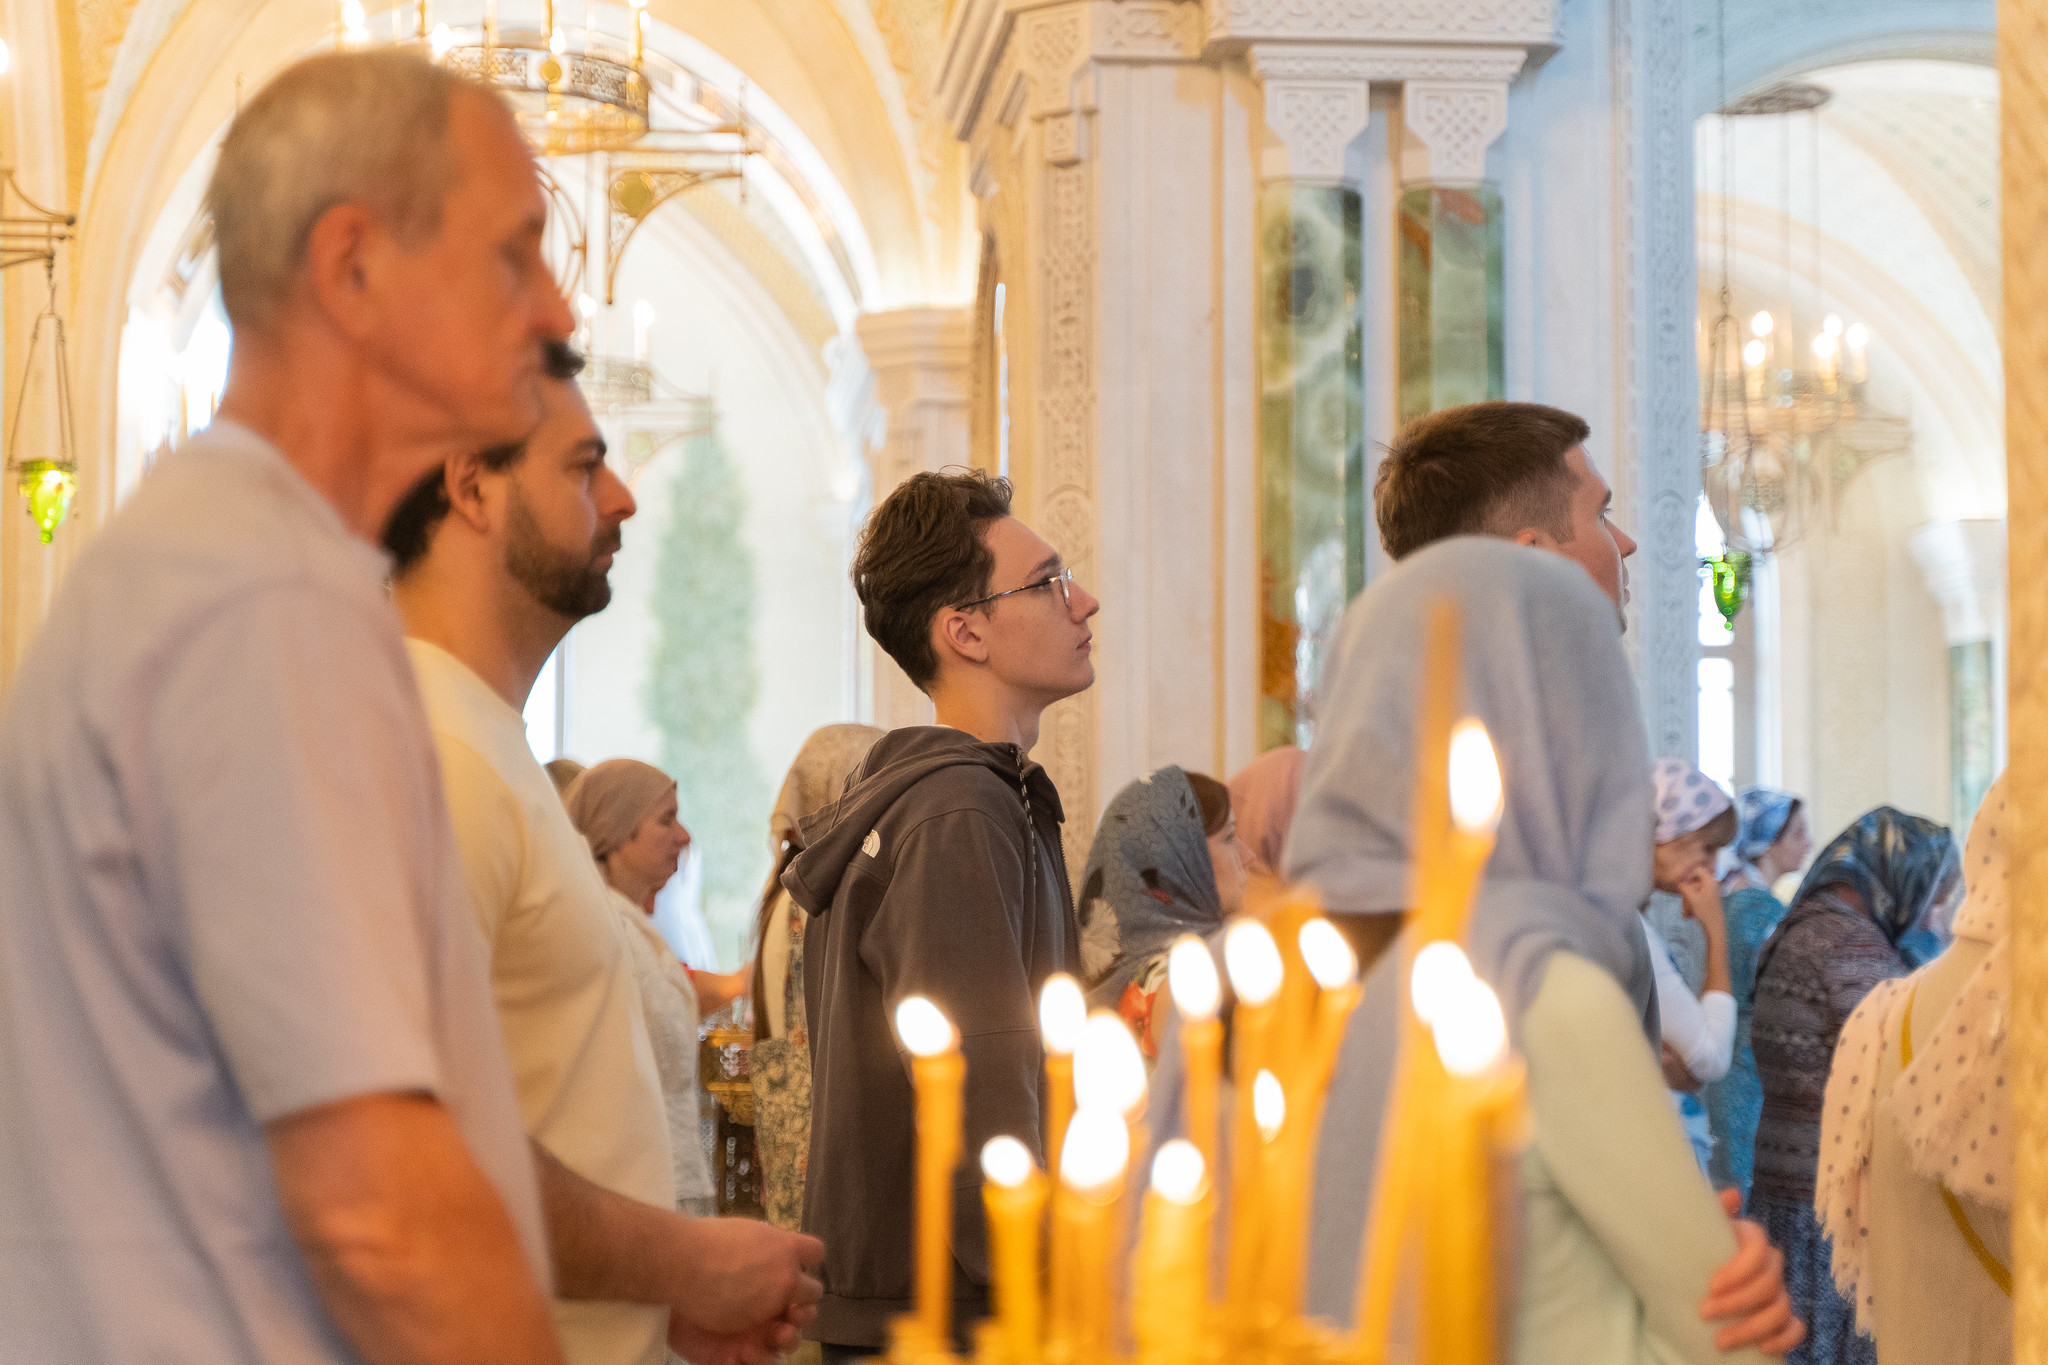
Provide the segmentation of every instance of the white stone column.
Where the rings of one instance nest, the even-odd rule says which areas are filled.
[[[969,382],[972,353],[971,308],[924,308],[868,313],[856,319],[856,331],[875,382],[875,400],[884,413],[885,430],[881,443],[870,451],[871,483],[876,503],[910,475],[969,463]],[[933,713],[931,702],[872,641],[872,719],[882,728],[930,724]]]
[[[2006,765],[2007,719],[2005,676],[2007,657],[2007,534],[2004,520],[1974,519],[1930,523],[1914,533],[1910,542],[1913,555],[1942,611],[1945,638],[1950,649],[1986,642],[1990,647],[1990,666],[1976,695],[1958,694],[1959,680],[1952,666],[1948,701],[1952,738],[1962,734],[1976,715],[1987,709],[1991,722],[1991,753],[1976,756],[1981,770],[1974,777],[1986,782]],[[1964,775],[1960,768],[1970,757],[1952,751],[1950,755],[1952,786],[1958,786]],[[1959,822],[1971,812],[1958,809],[1951,814]]]

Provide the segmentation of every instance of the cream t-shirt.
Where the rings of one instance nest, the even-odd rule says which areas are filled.
[[[663,1209],[674,1209],[676,1199],[660,1080],[642,1016],[642,1007],[604,879],[527,741],[523,718],[466,665],[435,645],[409,638],[407,645],[439,750],[446,795],[476,915],[490,947],[492,986],[527,1133],[570,1169],[601,1187]],[[660,1365],[666,1358],[667,1309],[650,1305],[556,1300],[556,1325],[570,1365]]]

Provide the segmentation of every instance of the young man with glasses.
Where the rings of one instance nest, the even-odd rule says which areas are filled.
[[[891,1020],[896,1004],[913,993],[931,997],[958,1029],[966,1063],[964,1148],[953,1211],[955,1333],[988,1312],[989,1259],[975,1157],[989,1137],[1013,1135],[1042,1157],[1042,1062],[1035,1017],[1037,991],[1053,972],[1078,970],[1079,942],[1060,838],[1060,797],[1042,768],[1028,759],[1046,707],[1093,684],[1091,616],[1100,608],[1044,540],[1011,515],[1008,481],[967,470],[918,474],[895,490],[870,516],[852,569],[868,632],[934,702],[935,725],[894,730],[876,744],[839,801],[805,823],[783,883],[809,915],[804,981],[813,1060],[813,1117],[803,1228],[826,1241],[825,1295],[809,1334],[824,1344],[827,1363],[885,1349],[889,1320],[912,1307],[914,1098]]]

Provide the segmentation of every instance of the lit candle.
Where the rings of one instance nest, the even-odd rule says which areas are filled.
[[[1048,1169],[1058,1171],[1063,1138],[1074,1109],[1073,1052],[1078,1046],[1087,1021],[1086,1001],[1077,979],[1061,972],[1050,977],[1041,990],[1038,1009],[1042,1044],[1045,1055],[1045,1085],[1048,1120],[1045,1141]]]
[[[1284,1320],[1300,1312],[1317,1143],[1327,1089],[1350,1016],[1360,998],[1361,988],[1356,979],[1357,957],[1339,930],[1328,920],[1317,916],[1303,925],[1297,937],[1300,953],[1317,989],[1313,1017],[1291,1085],[1286,1087],[1286,1122],[1267,1195],[1272,1211],[1271,1244],[1261,1258],[1267,1275],[1265,1297],[1270,1310]]]
[[[1208,945],[1193,936],[1184,936],[1174,944],[1169,956],[1169,988],[1179,1014],[1185,1078],[1185,1129],[1209,1170],[1216,1167],[1218,1096],[1221,1067],[1222,1025],[1217,1013],[1220,1002],[1220,980]]]
[[[1207,1253],[1213,1208],[1207,1176],[1209,1167],[1196,1147],[1183,1139],[1163,1144],[1153,1162],[1150,1189],[1145,1200],[1138,1253],[1133,1325],[1140,1360],[1150,1365],[1186,1365],[1197,1358],[1206,1316]]]
[[[1254,1078],[1267,1068],[1269,1037],[1284,972],[1278,948],[1266,927],[1255,920],[1241,919],[1230,928],[1225,939],[1225,963],[1237,1001],[1233,1018],[1234,1038],[1233,1076],[1235,1084],[1227,1287],[1233,1330],[1255,1334],[1261,1327],[1258,1303],[1260,1258],[1268,1210],[1260,1196],[1263,1178]]]
[[[1062,1147],[1059,1188],[1054,1197],[1052,1278],[1053,1348],[1047,1354],[1065,1354],[1069,1359],[1093,1360],[1106,1354],[1109,1342],[1110,1246],[1116,1234],[1114,1210],[1122,1189],[1124,1168],[1129,1158],[1128,1131],[1122,1114],[1105,1107],[1083,1106],[1076,1111]]]
[[[952,1270],[950,1235],[953,1173],[959,1161],[962,1136],[962,1091],[966,1065],[957,1048],[957,1035],[943,1012],[925,996],[909,996],[898,1005],[894,1019],[899,1037],[911,1055],[917,1107],[915,1294],[917,1329],[924,1341],[939,1350],[949,1341]]]
[[[1423,1219],[1422,1342],[1424,1357],[1433,1365],[1490,1365],[1494,1358],[1495,1298],[1492,1230],[1494,1157],[1505,1127],[1520,1108],[1522,1083],[1519,1068],[1508,1068],[1505,1019],[1494,991],[1472,973],[1460,952],[1460,964],[1449,964],[1434,986],[1439,998],[1418,1003],[1429,1009],[1434,1052],[1445,1077],[1433,1128],[1431,1198]]]
[[[1040,1241],[1048,1194],[1047,1184],[1022,1141],[1004,1135],[988,1142],[983,1148],[984,1201],[989,1227],[997,1330],[1008,1360],[1019,1365],[1034,1360],[1040,1352],[1041,1290]]]
[[[643,67],[646,23],[646,0],[630,0],[629,18],[631,30],[632,52],[632,66],[637,73]]]
[[[1486,729],[1478,720],[1465,719],[1452,728],[1446,765],[1451,827],[1445,839],[1438,874],[1430,878],[1429,895],[1416,903],[1422,914],[1420,942],[1463,938],[1476,888],[1491,853],[1503,802],[1502,776]]]
[[[642,299],[635,303],[633,311],[634,335],[634,352],[636,363],[644,366],[649,362],[651,351],[651,334],[656,318],[656,310],[650,301]]]
[[[1815,335],[1812,344],[1813,353],[1820,366],[1820,375],[1824,389],[1831,393],[1836,389],[1838,344],[1835,336],[1825,331]]]
[[[416,9],[416,37],[423,42],[428,40],[430,31],[429,12],[429,0],[417,0]]]

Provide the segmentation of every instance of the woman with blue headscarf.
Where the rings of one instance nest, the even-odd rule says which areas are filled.
[[[1772,889],[1779,879],[1800,869],[1812,848],[1803,802],[1792,793],[1752,786],[1736,797],[1740,828],[1731,849],[1736,866],[1721,883],[1731,990],[1737,1011],[1733,1053],[1727,1074],[1705,1088],[1705,1102],[1714,1141],[1708,1172],[1717,1187],[1738,1189],[1746,1205],[1752,1180],[1755,1138],[1763,1096],[1750,1041],[1758,954],[1786,913]]]
[[[1837,1291],[1832,1274],[1830,1241],[1814,1215],[1816,1180],[1822,1169],[1821,1122],[1827,1080],[1839,1036],[1851,1013],[1880,982],[1904,976],[1917,964],[1906,955],[1914,935],[1945,939],[1953,902],[1962,884],[1959,850],[1948,828],[1886,806],[1862,816],[1822,851],[1783,920],[1759,954],[1753,1018],[1753,1048],[1762,1090],[1750,1208],[1785,1257],[1786,1285],[1809,1328],[1809,1340],[1789,1357],[1797,1365],[1876,1365],[1874,1342],[1857,1334],[1852,1307]]]

